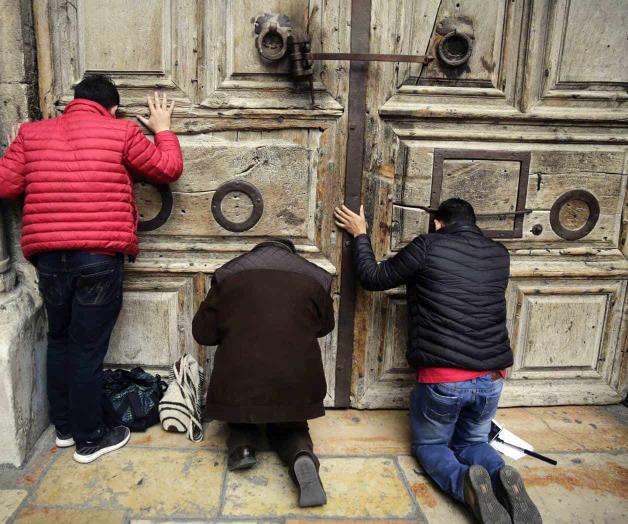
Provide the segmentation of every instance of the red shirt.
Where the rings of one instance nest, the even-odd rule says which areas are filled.
[[[493,372],[493,370],[475,371],[453,368],[444,368],[430,367],[417,370],[417,381],[420,383],[432,384],[439,383],[448,383],[465,381],[480,377]],[[498,370],[502,377],[505,377],[505,370]]]

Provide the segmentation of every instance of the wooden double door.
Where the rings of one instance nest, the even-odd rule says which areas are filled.
[[[145,113],[145,93],[159,88],[178,101],[173,128],[179,135],[185,158],[184,176],[169,187],[136,184],[142,254],[127,270],[124,304],[107,359],[109,366],[141,366],[161,372],[186,351],[211,368],[213,349],[198,347],[191,335],[191,316],[209,288],[214,269],[271,235],[292,238],[303,255],[333,274],[338,328],[321,343],[328,384],[327,405],[373,408],[406,406],[414,378],[404,359],[407,328],[404,289],[368,294],[353,284],[347,240],[334,226],[332,212],[338,202],[365,203],[377,256],[388,257],[429,227],[430,210],[450,196],[464,197],[475,206],[485,233],[504,242],[512,253],[511,281],[508,291],[508,323],[516,358],[502,402],[512,405],[615,402],[626,389],[626,186],[628,11],[623,0],[584,1],[478,0],[117,0],[34,0],[41,104],[46,116],[57,114],[72,97],[72,86],[87,72],[110,73],[121,92],[123,118]],[[429,63],[314,60],[312,83],[296,79],[287,40],[308,34],[313,52],[359,52],[429,56]]]

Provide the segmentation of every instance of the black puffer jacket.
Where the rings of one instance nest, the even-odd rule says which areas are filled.
[[[353,242],[354,260],[361,283],[365,289],[374,291],[389,289],[405,284],[407,288],[408,311],[409,319],[407,360],[415,369],[429,367],[447,367],[478,371],[502,369],[512,365],[512,353],[506,326],[506,312],[505,293],[509,275],[509,253],[503,245],[485,237],[476,225],[454,223],[434,233],[420,235],[393,257],[378,265],[374,257],[369,237],[365,235],[358,236]]]

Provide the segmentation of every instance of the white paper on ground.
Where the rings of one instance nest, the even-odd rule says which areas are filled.
[[[508,443],[533,451],[534,447],[529,443],[518,437],[507,429],[502,428],[498,435],[500,439],[506,443],[504,443],[493,440],[490,444],[493,448],[505,455],[515,460],[519,460],[521,458],[526,456],[524,453],[509,445]]]

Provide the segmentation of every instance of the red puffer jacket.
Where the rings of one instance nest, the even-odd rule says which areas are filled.
[[[183,168],[182,156],[177,136],[169,131],[157,133],[154,145],[143,134],[136,123],[115,118],[99,104],[85,99],[75,99],[67,107],[63,115],[52,119],[22,124],[17,137],[0,160],[0,198],[17,198],[25,191],[26,195],[23,213],[22,246],[25,257],[29,258],[39,252],[57,250],[77,250],[128,254],[135,257],[139,250],[136,232],[138,217],[133,194],[133,183],[129,171],[134,172],[153,182],[168,183],[178,180]]]

